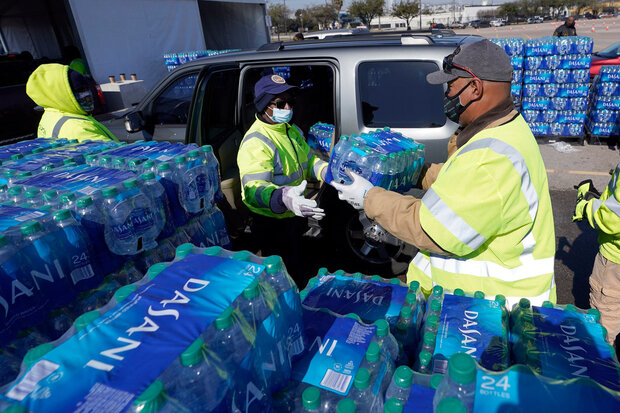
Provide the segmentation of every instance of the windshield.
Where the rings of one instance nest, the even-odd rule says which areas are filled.
[[[620,42],[618,42],[604,49],[599,52],[595,53],[596,55],[607,58],[614,58],[620,56]]]

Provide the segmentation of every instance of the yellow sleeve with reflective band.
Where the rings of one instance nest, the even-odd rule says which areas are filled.
[[[275,153],[265,140],[269,140],[262,135],[264,140],[248,135],[243,141],[240,147],[237,158],[243,194],[243,202],[257,210],[256,213],[262,211],[272,215],[269,205],[272,192],[279,187],[272,183],[274,172],[274,161]]]
[[[502,199],[498,190],[502,177],[490,173],[500,168],[490,169],[486,162],[503,162],[496,157],[482,156],[486,150],[482,149],[469,152],[458,157],[448,165],[444,165],[443,170],[422,199],[422,206],[420,210],[420,218],[421,226],[431,239],[444,250],[458,257],[464,257],[476,250],[499,231],[503,223]]]
[[[613,235],[620,234],[620,203],[618,200],[620,194],[617,188],[617,180],[620,175],[620,173],[615,173],[607,187],[602,194],[600,199],[591,199],[588,201],[585,209],[589,224],[594,228],[609,235]]]

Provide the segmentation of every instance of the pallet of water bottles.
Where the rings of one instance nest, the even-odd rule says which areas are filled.
[[[586,122],[586,128],[590,137],[616,137],[620,136],[620,68],[616,66],[602,66],[599,73],[594,79],[591,89],[588,116]]]
[[[100,306],[79,316],[60,338],[51,342],[40,341],[21,358],[12,361],[19,367],[16,379],[0,388],[0,407],[17,404],[32,412],[84,411],[101,412],[194,412],[199,411],[236,412],[267,412],[272,411],[273,396],[290,383],[291,365],[307,350],[298,290],[279,256],[261,258],[244,251],[234,253],[218,247],[198,248],[190,243],[177,247],[174,261],[154,264],[134,283],[118,289]]]
[[[424,145],[404,136],[400,133],[393,131],[386,127],[371,132],[348,136],[344,135],[339,139],[332,152],[329,162],[326,178],[327,183],[333,180],[338,182],[351,183],[352,179],[347,171],[352,171],[369,180],[373,185],[382,187],[389,190],[403,193],[415,187],[424,162]]]
[[[525,44],[522,38],[494,38],[496,39],[489,39],[494,43],[503,48],[510,58],[511,65],[513,68],[513,78],[511,84],[511,94],[514,104],[518,106],[521,102],[523,77]]]
[[[210,49],[208,50],[203,50],[186,52],[174,53],[168,53],[163,55],[164,62],[169,72],[175,69],[179,66],[190,61],[196,60],[203,57],[213,56],[221,54],[238,51],[241,49]]]

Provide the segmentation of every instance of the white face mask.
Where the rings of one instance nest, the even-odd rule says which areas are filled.
[[[292,119],[293,113],[293,109],[280,109],[276,107],[275,106],[272,110],[273,115],[271,116],[267,115],[273,122],[278,123],[287,123]]]
[[[93,96],[90,90],[79,92],[76,95],[76,99],[84,111],[88,113],[92,112],[94,109],[94,101]]]

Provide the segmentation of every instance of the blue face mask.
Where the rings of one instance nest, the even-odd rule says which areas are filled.
[[[291,109],[280,109],[276,107],[272,108],[273,114],[272,116],[267,115],[273,122],[278,123],[288,123],[292,118],[293,114],[293,110]]]

